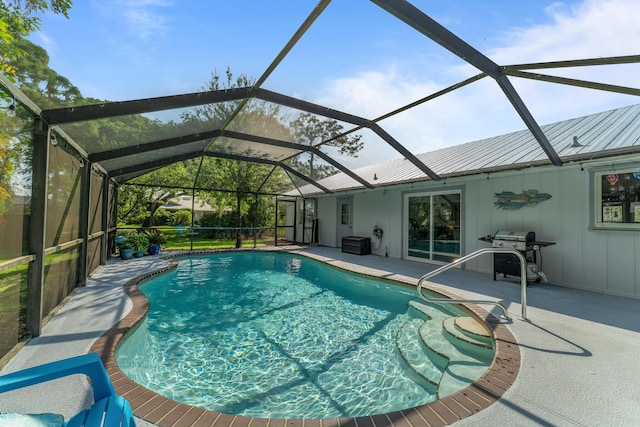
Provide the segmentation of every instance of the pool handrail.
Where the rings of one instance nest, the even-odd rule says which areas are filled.
[[[501,303],[496,301],[486,300],[456,299],[428,297],[423,292],[423,283],[429,279],[441,273],[466,262],[483,254],[488,253],[492,254],[499,253],[506,253],[516,255],[520,261],[521,269],[521,315],[520,320],[527,320],[527,304],[526,289],[527,285],[526,266],[527,262],[523,254],[516,249],[508,248],[495,248],[483,248],[457,259],[422,276],[419,280],[417,286],[417,290],[420,297],[428,302],[459,304],[465,303],[484,304],[489,304],[497,306],[502,310],[504,319],[510,320],[506,307]]]

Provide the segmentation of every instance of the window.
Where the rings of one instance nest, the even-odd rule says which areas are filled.
[[[459,191],[451,193],[425,193],[405,195],[405,257],[443,262],[450,262],[460,257],[460,227],[461,195]]]
[[[341,213],[340,217],[341,225],[349,225],[350,223],[350,218],[349,203],[342,203],[341,206]]]
[[[309,228],[313,227],[313,223],[316,217],[316,199],[305,199],[303,203],[304,203],[304,227]]]
[[[617,171],[613,168],[608,171],[595,172],[595,228],[619,229],[640,228],[640,166],[633,168],[624,169]]]

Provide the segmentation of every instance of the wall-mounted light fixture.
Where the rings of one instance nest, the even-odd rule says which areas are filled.
[[[54,146],[56,146],[58,142],[56,137],[54,133],[50,134],[50,143]]]

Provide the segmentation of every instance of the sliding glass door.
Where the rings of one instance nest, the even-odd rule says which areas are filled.
[[[460,228],[461,194],[457,192],[441,192],[410,194],[405,195],[404,201],[405,205],[405,258],[410,258],[445,262],[449,262],[460,257]]]

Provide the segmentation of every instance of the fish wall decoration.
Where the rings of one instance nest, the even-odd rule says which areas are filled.
[[[516,210],[526,206],[535,206],[544,201],[548,200],[553,197],[547,193],[540,193],[536,190],[531,189],[519,194],[509,191],[504,191],[500,193],[495,193],[496,202],[494,204],[498,209],[511,210]]]

